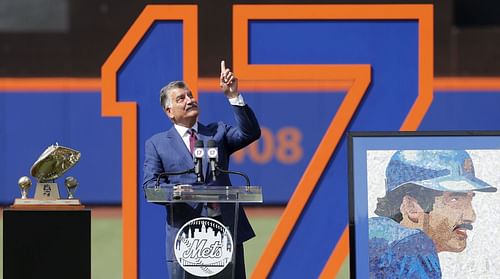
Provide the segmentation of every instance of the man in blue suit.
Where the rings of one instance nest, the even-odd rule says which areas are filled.
[[[237,125],[232,126],[221,122],[206,124],[198,123],[199,109],[198,103],[185,83],[181,81],[173,81],[160,90],[160,101],[162,108],[173,124],[172,128],[167,131],[154,135],[146,141],[145,148],[144,175],[143,186],[149,187],[155,184],[159,174],[166,172],[180,172],[194,167],[192,152],[193,138],[204,141],[215,140],[218,150],[218,166],[222,169],[228,169],[230,155],[260,138],[260,126],[252,110],[245,103],[238,91],[238,80],[231,70],[225,67],[225,62],[221,61],[220,86],[232,107]],[[222,203],[210,209],[207,204],[185,203],[178,203],[174,208],[175,216],[169,216],[170,208],[167,208],[167,240],[187,221],[200,216],[208,216],[219,220],[225,225],[234,228],[235,212],[234,205]],[[241,206],[238,213],[236,252],[235,278],[245,278],[243,242],[255,236],[254,232]],[[160,179],[161,184],[191,184],[196,182],[197,176],[193,173],[189,173]],[[232,185],[228,175],[221,173],[213,180],[208,167],[204,167],[207,185],[218,185],[223,186]],[[167,254],[171,253],[172,247],[167,247]]]

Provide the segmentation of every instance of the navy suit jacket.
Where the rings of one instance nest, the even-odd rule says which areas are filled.
[[[260,129],[257,119],[248,105],[243,106],[230,106],[233,108],[236,122],[234,127],[221,122],[204,125],[198,122],[198,130],[197,134],[198,140],[202,140],[206,146],[207,140],[214,139],[218,148],[218,166],[222,169],[228,169],[230,155],[236,151],[248,145],[260,137]],[[167,131],[157,134],[148,139],[145,144],[145,154],[143,187],[150,187],[155,185],[158,175],[164,172],[178,172],[193,168],[194,164],[192,155],[186,146],[176,129],[173,127]],[[170,216],[170,206],[167,206],[167,235],[171,229],[178,228],[189,220],[200,216],[202,209],[202,204],[194,203],[179,203],[174,206],[174,217]],[[241,206],[238,215],[238,230],[237,243],[241,243],[255,236],[254,232]],[[208,185],[226,186],[232,185],[228,175],[220,173],[213,182],[206,158],[203,162],[204,177]],[[166,179],[160,179],[160,185],[173,184],[192,184],[196,182],[196,177],[194,173],[170,176]],[[234,225],[235,209],[233,204],[222,203],[220,204],[223,223],[233,229]]]

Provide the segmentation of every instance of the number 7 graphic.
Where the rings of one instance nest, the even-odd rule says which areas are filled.
[[[432,53],[433,45],[432,6],[428,5],[236,5],[233,11],[233,51],[235,72],[239,73],[240,79],[278,81],[313,80],[350,80],[352,84],[312,158],[284,212],[279,223],[253,273],[253,278],[267,278],[282,252],[312,194],[356,111],[371,81],[371,72],[370,65],[323,65],[272,64],[262,65],[250,63],[249,38],[249,26],[252,21],[278,22],[286,20],[291,22],[302,21],[343,20],[418,20],[419,28],[418,54],[419,58],[418,81],[419,88],[418,95],[400,128],[402,130],[416,130],[432,101],[433,58]],[[347,224],[321,274],[321,278],[332,278],[337,274],[349,251],[348,231]]]

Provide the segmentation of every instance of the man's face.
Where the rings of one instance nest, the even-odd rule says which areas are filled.
[[[178,88],[169,92],[169,97],[172,102],[172,106],[165,109],[168,116],[176,124],[190,128],[196,121],[199,114],[198,103],[194,98],[191,91],[187,88]]]
[[[472,230],[472,224],[476,218],[475,212],[472,207],[472,199],[475,193],[469,192],[465,193],[445,192],[442,196],[437,196],[432,211],[428,215],[427,221],[424,225],[424,231],[433,241],[436,246],[437,252],[447,251],[450,252],[461,252],[466,248],[467,234],[467,230]]]

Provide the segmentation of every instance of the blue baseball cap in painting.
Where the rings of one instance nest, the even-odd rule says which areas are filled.
[[[498,189],[476,177],[473,163],[469,154],[463,150],[400,150],[393,155],[386,169],[386,191],[389,192],[407,184],[414,184],[422,187],[439,191],[460,192],[475,191],[494,192]]]

